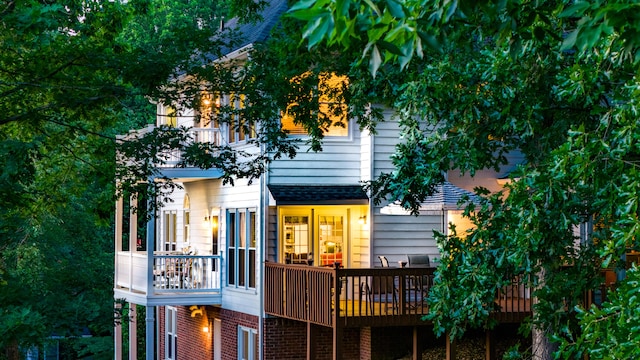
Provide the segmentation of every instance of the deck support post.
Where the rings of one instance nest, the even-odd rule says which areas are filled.
[[[343,330],[341,326],[336,325],[333,329],[333,354],[332,359],[335,360],[342,360],[342,338]]]
[[[117,321],[114,322],[114,360],[118,360],[122,359],[122,319],[121,317],[116,319]],[[116,302],[115,305],[115,314],[121,314],[121,309],[122,307],[120,303]]]
[[[146,306],[145,329],[145,333],[146,345],[145,349],[146,353],[146,360],[155,360],[155,324],[156,326],[155,317],[155,306]]]
[[[456,343],[455,339],[452,340],[449,332],[447,332],[446,337],[446,360],[455,360],[456,358]]]
[[[412,346],[412,360],[418,360],[422,359],[422,344],[419,337],[419,328],[416,326],[413,327]]]
[[[316,349],[315,348],[316,332],[313,325],[309,322],[307,322],[307,352],[306,359],[309,360],[314,360],[315,358]]]
[[[128,313],[129,321],[129,360],[136,360],[137,358],[137,307],[135,303],[129,303],[129,315]]]
[[[490,328],[486,330],[485,343],[485,360],[496,360],[495,347],[493,343],[493,332]]]

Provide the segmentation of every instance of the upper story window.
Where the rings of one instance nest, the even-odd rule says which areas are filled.
[[[345,76],[340,76],[333,73],[324,73],[319,76],[317,85],[313,91],[312,96],[317,96],[318,104],[317,112],[319,124],[325,125],[323,132],[324,136],[333,137],[344,137],[349,136],[349,122],[347,118],[347,105],[343,101],[343,89],[348,85],[348,78]],[[286,110],[283,114],[281,119],[282,129],[290,135],[307,135],[307,132],[302,124],[295,122],[294,108],[299,104],[295,102],[288,105]],[[299,84],[312,74],[306,73],[290,80],[294,83]]]
[[[221,100],[219,96],[214,95],[210,93],[202,93],[199,103],[199,107],[197,115],[195,118],[194,126],[202,128],[220,128],[218,119],[219,113],[219,109],[221,105]]]
[[[177,112],[175,108],[171,106],[166,105],[162,105],[161,107],[160,105],[160,117],[159,121],[160,125],[166,125],[172,127],[177,127]]]
[[[228,242],[227,257],[227,267],[228,285],[247,289],[256,287],[256,244],[257,236],[256,229],[256,212],[252,209],[236,209],[227,211],[227,238]]]
[[[248,139],[256,137],[256,133],[255,126],[247,121],[246,117],[244,115],[246,104],[246,96],[243,94],[233,94],[233,93],[228,96],[228,104],[230,112],[229,120],[227,126],[228,143],[233,143],[245,141]]]

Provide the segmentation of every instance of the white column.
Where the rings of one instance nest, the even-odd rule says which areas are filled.
[[[154,360],[155,340],[154,314],[155,310],[155,306],[146,306],[146,330],[145,328],[146,335],[146,360]]]
[[[137,360],[137,323],[136,304],[132,303],[129,303],[129,360]]]

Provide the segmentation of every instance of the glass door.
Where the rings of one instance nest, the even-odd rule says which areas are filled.
[[[301,215],[297,216],[285,215],[283,218],[283,240],[284,258],[286,263],[303,264],[308,264],[309,255],[312,251],[310,241],[310,217],[307,215]]]
[[[344,256],[345,244],[344,239],[345,231],[344,216],[338,215],[320,215],[317,217],[318,227],[319,263],[320,266],[333,266],[335,264],[344,266]]]

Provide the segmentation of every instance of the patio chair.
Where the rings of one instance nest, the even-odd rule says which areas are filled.
[[[384,267],[389,267],[389,263],[386,257],[381,255],[378,256],[378,257],[381,263],[381,266]]]
[[[408,261],[408,266],[411,267],[430,267],[430,263],[428,255],[407,255]]]
[[[408,279],[410,280],[408,285],[411,292],[410,300],[415,308],[420,304],[425,305],[424,299],[428,294],[432,280],[427,274],[423,276],[413,276]],[[428,255],[407,255],[409,268],[426,268],[430,267],[430,263]]]

